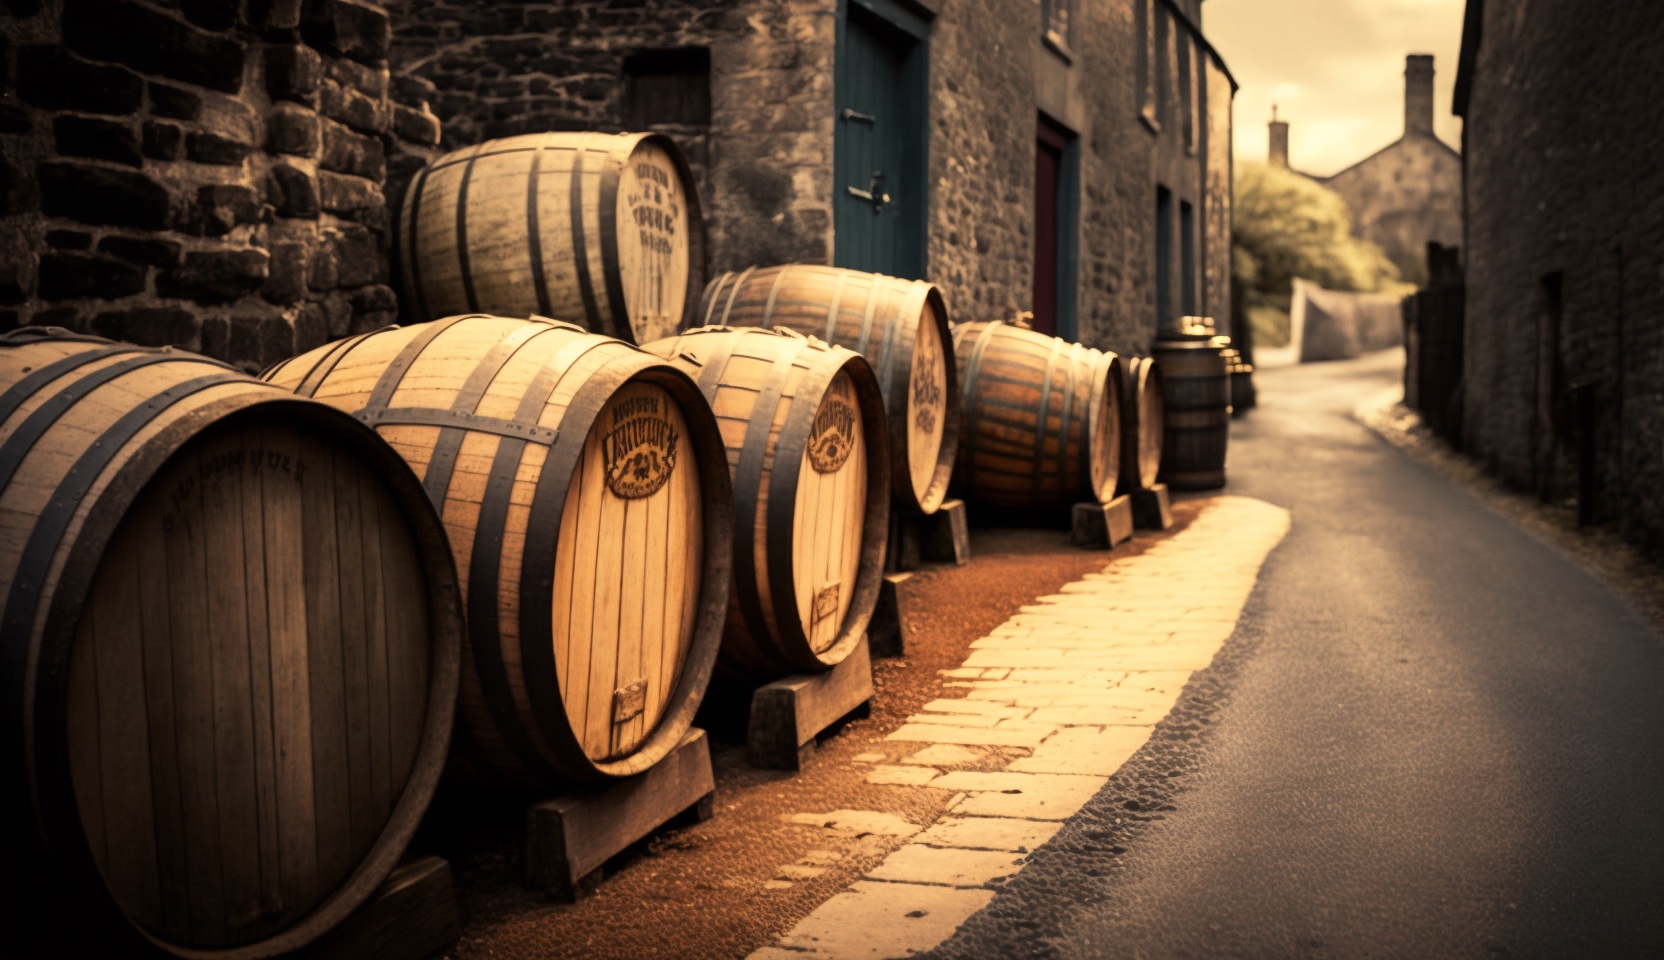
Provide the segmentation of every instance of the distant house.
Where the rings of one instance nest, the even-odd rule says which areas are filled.
[[[1598,17],[1579,0],[1539,0],[1529,5],[1468,0],[1454,109],[1464,120],[1465,270],[1463,441],[1507,482],[1554,499],[1575,498],[1586,519],[1616,521],[1634,539],[1664,547],[1664,293],[1664,99],[1664,61],[1658,50],[1664,31],[1664,5],[1652,0],[1614,0],[1600,5]]]
[[[664,0],[653,3],[443,3],[391,0],[393,85],[430,101],[451,147],[538,129],[656,129],[678,138],[700,178],[710,272],[788,261],[827,263],[931,280],[943,286],[955,319],[1004,318],[1032,310],[1035,327],[1099,347],[1142,352],[1154,335],[1187,314],[1209,314],[1230,328],[1231,110],[1236,83],[1201,31],[1201,0]]]
[[[1344,197],[1352,213],[1354,234],[1381,247],[1406,280],[1420,284],[1426,280],[1426,243],[1458,244],[1461,233],[1461,155],[1435,135],[1433,124],[1434,57],[1420,54],[1407,56],[1405,75],[1405,129],[1400,139],[1331,177],[1310,177]],[[1289,169],[1288,124],[1273,117],[1269,163]]]

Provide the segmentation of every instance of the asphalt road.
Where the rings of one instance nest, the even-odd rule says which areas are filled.
[[[1355,402],[1390,385],[1397,374],[1390,356],[1261,372],[1261,407],[1233,427],[1229,492],[1262,498],[1292,511],[1292,531],[1268,561],[1235,635],[1145,749],[980,913],[932,954],[941,957],[1279,958],[1664,957],[1664,640],[1607,586],[1350,419]]]

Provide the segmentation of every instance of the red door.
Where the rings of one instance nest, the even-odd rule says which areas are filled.
[[[1034,330],[1056,336],[1058,295],[1058,206],[1064,154],[1067,144],[1066,138],[1042,119],[1038,123],[1034,228],[1035,248],[1032,307]]]

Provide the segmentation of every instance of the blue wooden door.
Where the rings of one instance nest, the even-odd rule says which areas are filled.
[[[923,278],[927,197],[925,179],[926,111],[924,25],[877,4],[849,0],[839,49],[834,209],[835,265],[907,278]]]

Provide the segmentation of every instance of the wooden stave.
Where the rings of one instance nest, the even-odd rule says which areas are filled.
[[[584,328],[634,344],[639,339],[629,317],[623,315],[626,301],[619,266],[616,203],[621,173],[639,146],[650,143],[666,151],[681,180],[687,208],[688,281],[679,328],[693,319],[699,294],[703,288],[705,235],[702,210],[692,170],[679,146],[667,135],[656,133],[555,132],[551,131],[490,140],[443,155],[421,169],[405,192],[392,233],[401,290],[418,323],[459,314],[483,313],[552,315],[554,311],[541,254],[542,227],[531,229],[535,213],[526,214],[531,300],[522,311],[513,304],[481,304],[467,283],[463,300],[429,307],[429,290],[422,282],[424,256],[417,239],[417,217],[430,174],[456,164],[469,164],[496,149],[510,150],[533,149],[528,146],[509,147],[509,143],[540,141],[539,149],[586,142],[601,145],[581,149],[604,154],[599,187],[594,198],[599,226],[592,238],[579,217],[573,235],[575,256],[583,256],[592,242],[600,248],[601,276],[592,276],[586,255],[578,280],[584,306]],[[459,244],[462,274],[470,274],[465,244]],[[591,199],[586,189],[576,185],[569,190],[587,203]],[[536,209],[530,202],[536,172],[528,181],[528,211]],[[458,207],[467,193],[459,188]],[[459,225],[458,236],[465,236],[465,228]]]
[[[1123,448],[1120,493],[1128,493],[1151,488],[1158,480],[1161,462],[1164,427],[1158,424],[1154,430],[1147,433],[1147,410],[1160,419],[1163,409],[1161,368],[1152,358],[1131,358],[1127,365],[1122,404]]]
[[[734,474],[734,585],[718,668],[728,675],[750,680],[779,677],[796,672],[822,673],[846,659],[864,636],[878,598],[887,546],[890,458],[881,454],[868,457],[867,496],[857,583],[838,638],[820,655],[813,652],[800,623],[793,617],[781,618],[763,609],[757,578],[767,577],[771,597],[791,596],[793,518],[790,510],[769,510],[764,535],[769,557],[767,570],[755,570],[755,518],[764,456],[745,458],[748,443],[741,446]],[[743,332],[749,329],[711,325],[642,346],[685,368],[695,377],[706,400],[714,401],[720,383],[720,369],[734,353],[738,338],[729,338],[716,353],[700,357],[687,348],[701,346],[706,335]],[[887,426],[877,377],[863,357],[844,348],[829,346],[834,355],[847,354],[836,367],[824,364],[813,395],[820,398],[839,371],[854,373],[868,444],[885,444]],[[780,431],[773,462],[779,464],[779,449],[787,449],[789,463],[800,463],[802,440],[819,404],[795,403]],[[796,474],[777,469],[771,471],[767,503],[786,504],[795,498],[785,495]],[[821,342],[789,330],[771,334],[794,337],[806,344]],[[794,431],[793,443],[787,444],[787,429]],[[786,637],[773,636],[775,630],[784,630]]]
[[[789,264],[722,273],[705,287],[697,315],[704,325],[761,327],[767,329],[785,327],[867,356],[870,350],[865,331],[855,337],[837,336],[836,296],[828,302],[825,323],[812,323],[800,316],[775,316],[776,294],[789,274],[868,278],[873,284],[869,297],[878,297],[886,304],[872,307],[876,313],[891,312],[895,320],[883,326],[884,335],[873,362],[885,401],[891,460],[891,485],[895,502],[910,512],[925,515],[936,513],[947,496],[957,456],[961,416],[958,364],[952,361],[953,328],[940,288],[934,284],[835,267],[807,264]],[[912,484],[908,446],[894,438],[910,438],[907,407],[917,320],[910,325],[903,321],[923,317],[926,310],[932,311],[943,348],[944,386],[943,434],[934,472],[923,498],[917,495]],[[738,299],[747,283],[769,284],[770,292],[760,315],[742,308],[749,305]]]
[[[172,350],[111,344],[120,352],[224,369],[228,372],[211,389],[230,386],[234,392],[183,410],[175,409],[182,396],[162,406],[126,438],[105,449],[105,463],[85,479],[87,496],[76,503],[51,555],[59,575],[46,601],[23,625],[33,663],[18,670],[15,643],[0,643],[9,680],[32,685],[34,710],[23,718],[4,711],[8,729],[16,719],[24,729],[5,739],[7,753],[27,742],[36,764],[23,783],[5,791],[13,823],[33,822],[20,844],[31,862],[59,864],[46,879],[62,889],[29,891],[29,896],[74,901],[87,922],[57,934],[86,947],[141,955],[198,958],[202,960],[256,960],[298,950],[331,931],[374,894],[398,863],[421,820],[443,771],[456,699],[461,641],[460,598],[442,527],[403,461],[355,422],[324,406],[281,393],[216,361]],[[236,946],[204,948],[168,942],[140,925],[114,900],[88,843],[71,777],[67,729],[68,683],[37,683],[40,677],[66,677],[76,630],[106,547],[153,476],[193,440],[211,430],[269,414],[332,434],[363,457],[389,485],[389,493],[411,528],[429,584],[429,620],[434,646],[419,747],[404,785],[380,833],[346,879],[303,916],[271,936]],[[104,340],[49,328],[19,331],[10,342],[27,344],[50,340],[112,344]],[[15,594],[16,577],[4,593],[8,611]],[[18,408],[0,409],[1,424]]]
[[[1154,347],[1155,359],[1163,368],[1164,432],[1161,480],[1176,490],[1198,490],[1215,489],[1225,484],[1230,414],[1230,388],[1227,362],[1218,348],[1207,341],[1187,340],[1157,341]]]
[[[1121,372],[1118,356],[995,321],[974,321],[955,325],[954,342],[962,393],[959,457],[955,470],[955,485],[962,497],[986,506],[1019,510],[1062,508],[1089,498],[1105,503],[1114,493],[1117,476],[1106,471],[1105,483],[1099,487],[1092,482],[1093,445],[1097,439],[1092,430],[1102,402],[1109,399],[1110,378]],[[1033,385],[1039,394],[1039,403],[1031,407],[977,399],[980,385],[986,380],[1001,384],[1018,383],[1010,377],[986,377],[990,348],[1003,339],[1041,351],[1040,338],[1052,342],[1043,375]],[[1000,430],[1026,438],[1028,429],[1041,430],[1033,453],[1008,457],[980,450]],[[976,415],[984,407],[1022,412],[1036,420],[1033,427],[980,419]],[[1049,397],[1055,388],[1052,371],[1060,356],[1066,365],[1061,380],[1066,400],[1053,415]],[[977,464],[992,457],[1027,463],[1019,472],[984,469]],[[989,473],[1031,478],[1026,490],[1015,480],[1001,484],[989,479]],[[1048,436],[1067,429],[1054,451],[1048,451]],[[1089,408],[1086,416],[1078,415],[1073,397]],[[1097,456],[1119,458],[1119,452],[1102,449]],[[1120,445],[1118,425],[1111,446]],[[1048,413],[1042,419],[1037,412],[1042,405]],[[1035,368],[1017,364],[1027,373]]]
[[[591,374],[561,416],[559,433],[540,471],[525,534],[531,544],[533,526],[547,534],[534,539],[547,547],[535,555],[528,546],[517,584],[533,584],[535,593],[516,593],[521,662],[539,665],[525,686],[540,725],[529,733],[512,707],[513,695],[494,626],[504,599],[503,584],[495,584],[496,605],[476,604],[469,598],[469,640],[463,666],[457,738],[468,761],[466,768],[492,780],[528,785],[614,781],[646,771],[674,749],[691,723],[713,672],[726,610],[732,553],[729,544],[733,506],[726,466],[713,415],[697,387],[683,372],[628,343],[586,331],[577,325],[536,317],[530,321],[569,331],[591,350],[614,350],[619,355]],[[553,662],[543,657],[553,646],[537,642],[552,601],[541,584],[553,577],[557,536],[570,480],[588,434],[605,401],[627,383],[653,381],[671,392],[688,422],[688,443],[705,443],[698,452],[705,533],[704,578],[695,615],[699,624],[685,666],[654,731],[628,756],[600,762],[589,757],[570,728]],[[289,379],[300,387],[328,382],[315,371],[333,367],[361,343],[382,330],[322,347],[266,372],[269,380]],[[491,565],[470,561],[466,596],[480,596],[478,587],[491,581]],[[485,314],[463,314],[426,325],[435,341],[443,331],[432,327],[475,319],[505,320]],[[314,366],[297,378],[286,364],[311,359]],[[517,473],[526,453],[523,448],[510,473]],[[446,492],[428,491],[443,505]],[[552,380],[551,398],[565,371]],[[571,422],[567,416],[583,404]]]

